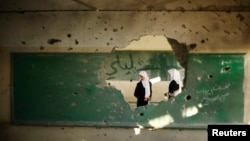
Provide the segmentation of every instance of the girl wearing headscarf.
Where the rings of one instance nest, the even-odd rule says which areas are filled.
[[[173,69],[168,70],[168,74],[170,79],[170,81],[168,89],[168,93],[165,93],[165,96],[168,96],[168,99],[172,97],[175,97],[182,92],[182,85],[181,76],[179,71],[173,68]]]
[[[148,103],[149,100],[150,102],[152,95],[152,84],[149,80],[149,78],[146,72],[147,71],[140,71],[139,73],[140,79],[136,86],[134,93],[134,95],[137,99],[137,107],[147,105]]]

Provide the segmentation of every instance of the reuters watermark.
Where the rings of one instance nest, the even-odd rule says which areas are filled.
[[[225,139],[223,138],[232,139],[236,139],[240,141],[249,141],[250,133],[250,125],[228,124],[216,124],[212,125],[208,125],[207,132],[208,130],[208,141],[213,141],[217,139]]]

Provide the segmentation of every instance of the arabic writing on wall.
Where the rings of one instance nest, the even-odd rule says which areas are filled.
[[[216,86],[213,86],[211,89],[205,88],[201,90],[197,90],[196,93],[197,94],[204,95],[201,100],[201,101],[204,107],[205,106],[206,106],[212,103],[217,101],[222,102],[224,101],[227,96],[229,96],[229,92],[227,91],[230,87],[230,84],[229,83],[222,86],[220,85]]]

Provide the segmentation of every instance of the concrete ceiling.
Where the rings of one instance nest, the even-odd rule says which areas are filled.
[[[46,11],[79,11],[77,10],[84,11],[228,11],[226,12],[235,11],[250,11],[250,0],[0,0],[0,8],[1,12],[16,11],[41,11],[39,10]]]

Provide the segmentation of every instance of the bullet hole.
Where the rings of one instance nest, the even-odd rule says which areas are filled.
[[[227,72],[232,68],[228,66],[226,67],[225,67],[220,71],[223,73]]]
[[[117,32],[119,30],[115,28],[114,27],[113,32]]]
[[[110,44],[108,41],[106,45],[109,46]]]
[[[74,96],[77,96],[78,94],[79,93],[75,92],[71,94]]]
[[[104,31],[107,31],[107,28],[104,28]]]
[[[197,44],[193,43],[191,44],[190,45],[190,49],[192,49],[196,48]]]
[[[75,43],[76,45],[79,44],[78,40],[75,39]]]
[[[25,45],[27,43],[24,41],[22,41],[22,44]]]
[[[130,79],[130,83],[131,82],[134,80]]]
[[[40,46],[40,50],[44,50],[44,47],[42,46]]]
[[[236,17],[237,18],[241,21],[243,21],[245,19],[244,16],[240,15],[242,14],[237,14]]]
[[[70,38],[71,36],[71,34],[67,34],[67,37]]]
[[[49,39],[48,42],[48,44],[52,44],[51,45],[62,41],[58,39]]]
[[[69,50],[69,51],[74,49],[71,47],[67,49]]]
[[[111,84],[112,83],[108,83],[109,87]]]
[[[144,113],[141,113],[138,115],[143,116],[144,116]]]
[[[64,128],[61,128],[61,130],[64,130]]]
[[[122,31],[124,27],[122,26],[120,28]]]
[[[208,75],[209,80],[210,79],[214,77],[212,75]]]
[[[98,40],[98,37],[95,37],[96,40]]]
[[[230,34],[230,32],[226,30],[224,30],[224,33],[228,34],[229,36]]]
[[[98,49],[96,49],[95,52],[98,52]]]
[[[42,25],[42,29],[45,29],[44,25],[43,27]]]
[[[187,100],[191,100],[191,96],[189,95],[188,95],[184,98]]]
[[[184,24],[181,25],[183,26],[181,27],[186,28],[186,25]]]
[[[205,40],[201,40],[201,43],[205,43]]]
[[[154,18],[152,19],[149,20],[151,21],[156,21],[158,19]]]
[[[107,136],[106,132],[105,134],[104,132],[104,136]]]
[[[110,38],[110,40],[113,40],[113,38]]]

